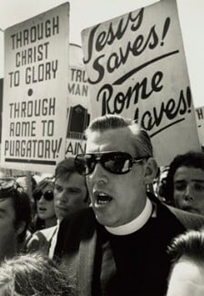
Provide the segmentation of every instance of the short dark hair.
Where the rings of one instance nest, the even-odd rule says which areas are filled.
[[[113,129],[128,128],[131,130],[132,134],[133,143],[135,148],[137,158],[138,157],[149,157],[153,156],[153,147],[149,136],[147,132],[138,125],[134,120],[122,117],[123,116],[115,115],[104,115],[93,120],[88,127],[85,132],[86,138],[88,138],[90,134],[96,131],[102,132],[107,131]]]
[[[63,181],[68,179],[73,173],[75,173],[79,174],[77,170],[76,171],[75,162],[75,157],[68,157],[57,164],[55,171],[55,180],[59,179],[63,180]],[[87,195],[84,201],[87,202],[89,202],[88,189],[87,191]],[[85,184],[86,186],[86,183]]]
[[[201,266],[204,266],[204,230],[190,230],[182,234],[173,239],[167,250],[168,253],[174,263],[175,263],[183,256],[187,257],[189,260]]]
[[[174,176],[178,168],[182,166],[200,169],[204,171],[204,153],[199,151],[190,151],[184,154],[177,155],[170,164],[169,166],[169,170],[167,176],[165,185],[163,189],[163,194],[167,202],[174,205],[174,200],[173,196],[174,190]]]
[[[18,243],[22,243],[25,239],[28,228],[31,221],[31,202],[29,196],[19,184],[13,179],[12,182],[13,180],[12,186],[7,188],[8,189],[2,189],[2,198],[11,198],[12,203],[15,214],[14,226],[16,230],[17,230],[23,221],[25,224],[24,230],[18,235]],[[9,182],[12,180],[10,179],[6,180],[3,181],[5,182]]]
[[[29,254],[19,255],[14,257],[10,259],[5,259],[0,267],[0,287],[4,288],[5,295],[15,295],[13,294],[15,291],[16,295],[24,295],[26,296],[33,295],[46,296],[44,295],[55,296],[62,296],[73,295],[74,288],[70,286],[64,274],[54,262],[46,256],[36,253],[31,253]]]
[[[68,178],[72,173],[77,173],[75,166],[75,164],[74,157],[70,157],[68,158],[67,158],[58,163],[55,170],[55,179],[59,179],[57,178],[63,179],[63,180]]]

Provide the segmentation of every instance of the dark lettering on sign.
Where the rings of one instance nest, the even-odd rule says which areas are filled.
[[[188,86],[185,91],[181,90],[178,98],[174,99],[175,98],[170,98],[169,100],[165,100],[165,102],[162,102],[158,109],[155,107],[153,107],[152,111],[147,110],[142,114],[140,114],[140,110],[137,108],[135,111],[135,115],[134,119],[138,122],[140,123],[141,127],[145,129],[150,132],[150,136],[152,137],[171,126],[181,121],[185,120],[185,117],[180,117],[186,115],[186,114],[191,112],[192,101],[190,87]],[[165,120],[163,119],[168,119],[168,124],[165,126],[162,125],[162,120]],[[156,130],[155,132],[151,134],[152,129]],[[160,128],[158,129],[155,128]]]
[[[41,117],[42,116],[54,116],[55,114],[56,102],[56,98],[54,97],[52,98],[45,98],[38,100],[20,101],[22,102],[9,103],[9,107],[10,111],[9,110],[9,115],[11,119],[20,118]]]
[[[78,82],[88,83],[87,82],[87,78],[86,71],[84,70],[72,68],[70,69],[71,71],[71,81]]]
[[[86,85],[75,83],[68,83],[68,90],[69,94],[75,95],[78,96],[86,96],[87,98],[88,94],[88,85]]]
[[[65,155],[70,155],[68,154],[75,155],[83,153],[86,153],[86,144],[85,140],[84,142],[72,142],[70,141],[67,146],[66,150]]]
[[[178,54],[179,52],[179,50],[175,50],[175,51],[170,52],[155,58],[151,60],[145,62],[145,63],[138,66],[132,69],[124,75],[119,78],[114,82],[113,81],[113,85],[119,85],[126,81],[127,80],[133,75],[140,71],[146,67],[151,65],[152,64],[175,54]]]
[[[58,62],[58,60],[54,60],[54,61],[43,63],[42,63],[38,65],[27,67],[25,70],[25,83],[28,84],[36,83],[40,82],[57,78]]]
[[[61,147],[62,142],[62,138],[58,139],[47,139],[39,140],[35,139],[29,140],[24,139],[22,140],[6,140],[5,143],[4,155],[8,158],[9,157],[30,158],[32,158],[54,159],[58,158]]]
[[[83,59],[85,64],[90,63],[94,73],[93,78],[88,79],[89,83],[96,84],[103,80],[105,73],[112,73],[120,68],[121,66],[126,64],[128,59],[130,58],[139,56],[148,49],[153,50],[159,46],[164,46],[164,40],[168,33],[171,21],[168,16],[165,21],[162,32],[154,24],[147,32],[147,34],[140,34],[138,30],[141,28],[143,24],[144,9],[141,9],[134,18],[134,12],[132,12],[127,16],[120,19],[114,30],[113,27],[113,23],[110,22],[108,29],[97,34],[100,29],[100,25],[93,28],[90,33],[88,41],[88,50],[87,59]],[[135,68],[127,73],[116,81],[115,84],[121,84],[132,75],[143,68],[150,65],[150,64],[174,54],[178,53],[178,49],[161,55]],[[122,48],[119,43],[117,51],[113,51],[109,54],[100,53],[104,48],[106,46],[110,46],[117,40],[121,40],[123,36],[128,35],[128,30],[134,32],[134,39],[127,42]],[[93,51],[97,55],[93,57]]]
[[[36,121],[18,122],[19,121],[15,122],[11,122],[10,125],[10,131],[9,136],[12,137],[35,137],[36,135]]]
[[[139,98],[143,100],[148,99],[152,93],[161,91],[163,87],[162,83],[163,75],[162,71],[158,71],[152,76],[151,81],[148,81],[147,77],[143,78],[142,82],[136,82],[135,85],[128,88],[126,93],[120,92],[113,97],[113,86],[109,84],[104,85],[99,91],[97,97],[97,101],[101,101],[102,105],[102,115],[108,114],[115,114],[113,113],[120,114],[124,110],[130,108],[130,103],[137,104],[139,100]]]
[[[43,22],[33,25],[28,29],[24,29],[23,31],[20,31],[11,35],[11,40],[12,50],[17,49],[28,45],[36,42],[53,36],[59,34],[59,16],[55,16],[51,19],[48,19]]]
[[[91,31],[89,36],[88,45],[88,58],[83,60],[86,65],[92,58],[93,50],[96,49],[99,53],[108,43],[108,45],[112,45],[116,39],[121,41],[121,39],[126,32],[128,28],[128,25],[131,24],[130,26],[130,30],[135,31],[139,28],[142,22],[144,9],[141,9],[138,14],[134,17],[132,12],[128,14],[127,18],[122,18],[119,22],[118,26],[114,33],[112,21],[111,22],[107,31],[102,31],[96,38],[96,42],[94,38],[98,28],[100,28],[100,24],[94,27]]]
[[[15,58],[16,56],[16,67],[24,66],[30,64],[38,62],[44,60],[48,58],[48,48],[49,42],[45,42],[45,43],[37,45],[38,46],[31,47],[27,49],[25,49],[16,53]]]
[[[201,108],[197,108],[199,109],[196,109],[197,116],[199,120],[204,119],[203,109]]]

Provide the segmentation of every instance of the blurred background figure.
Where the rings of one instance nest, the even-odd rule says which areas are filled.
[[[54,187],[54,179],[52,178],[46,178],[42,180],[36,185],[36,186],[33,192],[34,206],[34,217],[32,225],[32,230],[35,231],[54,226],[57,222],[57,219],[55,214],[54,205],[54,193],[53,195]]]
[[[34,177],[32,176],[30,176],[29,181],[30,184],[28,184],[28,177],[26,176],[18,176],[17,178],[16,176],[16,181],[22,188],[23,186],[24,191],[29,194],[31,190],[31,192],[33,192],[37,183]],[[28,188],[29,187],[31,188]]]
[[[0,296],[15,296],[19,295],[25,296],[29,296],[33,295],[38,296],[69,296],[73,295],[74,288],[70,287],[67,280],[64,275],[59,269],[56,264],[52,262],[52,260],[39,254],[25,254],[3,261],[0,267]]]
[[[169,166],[160,166],[162,167],[158,167],[158,172],[153,184],[155,195],[163,202],[167,203],[164,196],[164,188],[166,184],[166,179],[168,174],[169,168]]]
[[[168,251],[169,255],[173,258],[172,270],[169,278],[169,282],[167,296],[204,296],[204,231],[195,231],[191,230],[181,235],[174,239],[171,245],[169,246]]]
[[[28,229],[31,219],[31,206],[29,197],[19,185],[13,178],[1,178],[0,181],[0,261],[7,257],[13,257],[16,253],[23,252],[26,244],[31,235]]]
[[[27,246],[28,252],[40,250],[51,258],[53,258],[54,251],[57,239],[57,236],[60,222],[66,217],[72,214],[85,208],[89,207],[88,193],[84,176],[82,176],[77,172],[75,167],[74,158],[70,157],[59,162],[55,170],[54,195],[54,209],[56,214],[57,220],[57,225],[52,227],[48,228],[35,232],[29,241]],[[32,195],[37,199],[36,198],[36,194]],[[41,205],[38,206],[41,207]]]
[[[58,164],[55,171],[54,202],[55,206],[55,210],[58,220],[62,220],[69,215],[84,208],[89,206],[88,201],[88,194],[85,179],[85,177],[80,175],[76,170],[74,160],[74,158],[69,158],[65,159]]]
[[[194,213],[204,215],[204,153],[202,152],[191,151],[181,155],[176,156],[170,165],[168,174],[166,180],[166,184],[163,189],[164,189],[164,193],[165,199],[167,203],[171,204],[180,209]]]

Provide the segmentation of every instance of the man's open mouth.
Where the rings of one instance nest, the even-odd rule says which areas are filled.
[[[107,194],[103,192],[96,192],[94,193],[95,199],[98,205],[105,205],[111,201],[112,199],[112,197]]]

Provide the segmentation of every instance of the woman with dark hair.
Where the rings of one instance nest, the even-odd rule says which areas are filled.
[[[40,254],[35,253],[31,254],[21,255],[3,261],[0,267],[0,296],[29,296],[33,295],[38,296],[69,296],[73,295],[74,290],[69,284],[64,274],[52,260]]]
[[[32,225],[32,231],[36,231],[42,229],[51,227],[55,225],[56,225],[56,217],[54,207],[54,197],[53,193],[54,187],[54,183],[52,178],[45,178],[39,182],[36,186],[33,192],[34,204],[35,213]]]

